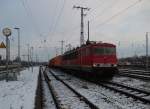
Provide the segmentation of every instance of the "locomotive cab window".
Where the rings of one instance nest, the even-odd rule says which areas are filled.
[[[104,54],[104,48],[94,48],[93,52],[94,51],[93,53],[97,55],[101,55]]]
[[[94,51],[93,53],[97,55],[112,55],[116,53],[116,49],[113,47],[102,47],[98,48],[94,48],[93,52]]]
[[[112,55],[116,53],[116,49],[111,47],[107,47],[106,49],[105,47],[105,54],[110,55]]]

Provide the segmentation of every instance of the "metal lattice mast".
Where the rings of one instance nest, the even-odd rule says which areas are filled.
[[[89,11],[90,9],[86,7],[87,8],[79,6],[75,6],[72,8],[81,9],[81,27],[80,40],[80,45],[83,45],[84,43],[84,16],[87,14],[84,14],[85,9],[86,10]]]

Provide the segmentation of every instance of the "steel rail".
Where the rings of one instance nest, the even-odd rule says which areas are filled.
[[[14,72],[18,71],[18,68],[11,68],[13,69],[9,69],[8,72],[13,71]],[[1,70],[3,71],[0,71],[0,74],[4,74],[8,71],[5,70]],[[22,69],[24,68],[20,69],[21,72]]]
[[[139,93],[143,93],[149,95],[150,95],[150,92],[140,89],[135,88],[121,84],[117,83],[118,82],[114,82],[110,81],[112,82],[106,81],[102,81],[105,83],[111,84],[122,87],[132,90],[138,91]]]
[[[106,82],[103,81],[102,83],[102,81],[97,84],[100,85],[109,89],[113,90],[117,92],[119,92],[133,98],[141,101],[145,103],[150,103],[150,99],[147,99],[144,97],[149,96],[150,96],[150,93],[139,89],[137,89],[127,86],[112,82],[108,82],[104,81]],[[142,95],[143,96],[140,95],[141,93]]]
[[[99,82],[95,79],[83,78],[83,77],[81,78],[85,80],[91,82],[104,87],[115,91],[125,95],[141,101],[145,103],[149,103],[150,105],[150,99],[147,99],[143,97],[145,96],[146,97],[150,96],[150,92],[145,91],[140,89],[138,89],[131,87],[119,84],[119,83],[104,81],[99,81]],[[141,95],[138,96],[138,93],[139,94],[144,94],[144,96],[139,96]],[[116,87],[111,86],[113,85],[114,83]],[[127,91],[124,90],[125,88],[126,90]],[[137,94],[133,94],[134,93],[135,93]],[[78,77],[80,78],[82,77]]]
[[[68,84],[61,79],[52,72],[50,70],[50,72],[56,79],[62,83],[74,93],[81,99],[81,97],[83,101],[90,106],[91,109],[99,109],[97,106],[90,101],[84,96],[82,95],[73,88]]]
[[[139,72],[150,73],[150,71],[142,70],[129,69],[118,69],[121,71],[126,71]]]
[[[140,75],[133,74],[127,73],[118,73],[118,75],[123,76],[131,77],[137,79],[146,80],[150,80],[150,76]]]
[[[149,72],[144,72],[140,71],[142,72],[137,71],[133,71],[127,70],[123,71],[125,70],[119,70],[119,73],[128,73],[140,75],[147,76],[149,76],[150,74]]]
[[[46,75],[46,70],[45,72],[46,68],[45,68],[44,72],[43,70],[43,75],[48,86],[50,92],[54,101],[55,105],[57,109],[62,109],[64,108],[60,106],[62,105],[60,104],[58,99],[57,96],[57,95],[53,87],[50,82],[51,81],[47,74]]]

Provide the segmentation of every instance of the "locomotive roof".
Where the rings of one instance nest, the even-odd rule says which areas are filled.
[[[91,41],[87,44],[85,44],[80,47],[77,47],[69,51],[67,51],[62,55],[65,55],[69,53],[74,52],[79,49],[88,47],[93,46],[99,46],[97,45],[108,46],[115,47],[116,45],[109,43],[97,42]]]

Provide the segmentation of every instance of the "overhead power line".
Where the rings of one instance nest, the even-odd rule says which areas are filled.
[[[52,32],[54,23],[54,19],[56,15],[55,16],[56,12],[57,8],[58,8],[59,0],[57,0],[56,3],[55,9],[54,10],[52,14],[53,18],[52,16],[52,19],[49,31],[48,35]]]
[[[116,2],[119,0],[117,0],[113,1],[110,5],[109,3],[109,6],[108,6],[103,9],[102,10],[98,15],[90,19],[89,20],[89,21],[93,21],[92,20],[99,17],[105,13],[107,13],[105,11],[110,9],[116,5]]]
[[[96,7],[91,9],[88,13],[88,16],[91,14],[96,10],[98,10],[96,9],[104,4],[104,2],[107,2],[105,0],[103,1],[99,4],[98,3],[98,7],[97,5]]]
[[[31,9],[28,5],[28,4],[27,0],[21,0],[21,2],[24,8],[28,18],[30,19],[30,22],[34,28],[38,36],[40,36],[40,34],[41,34],[37,25],[35,22],[35,18],[34,20],[31,10]]]
[[[95,27],[100,26],[101,26],[107,23],[120,15],[129,9],[133,7],[138,4],[138,3],[142,1],[143,0],[139,0],[137,1],[126,8],[117,13],[106,20],[100,24],[99,24]]]
[[[58,15],[56,19],[56,21],[52,29],[51,30],[52,36],[55,30],[57,25],[58,25],[59,19],[60,19],[65,6],[66,0],[63,0],[63,4]]]

